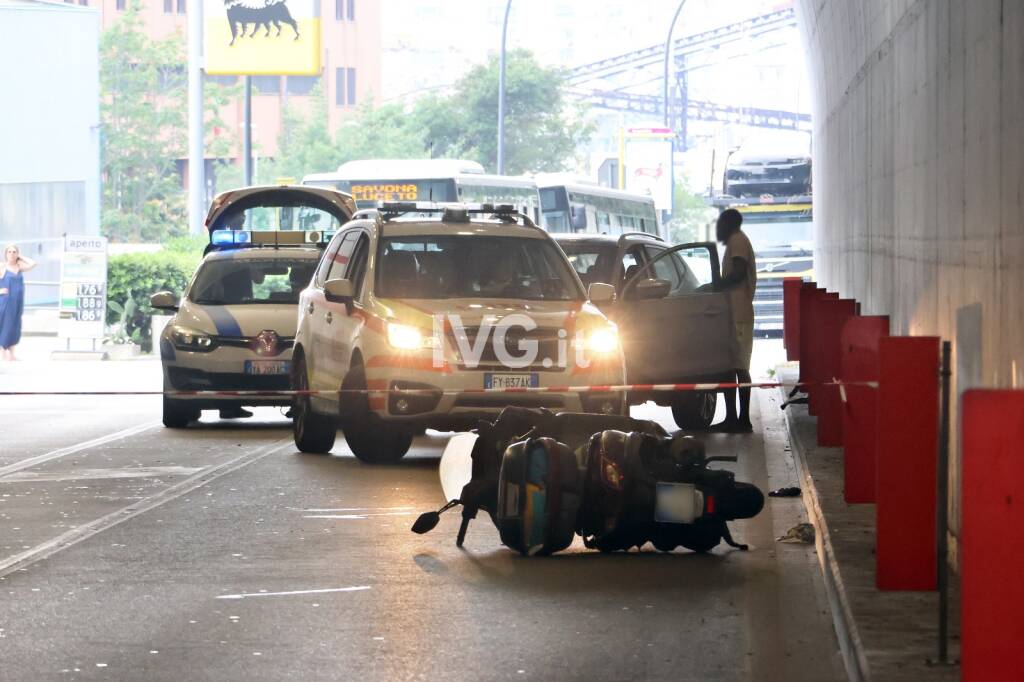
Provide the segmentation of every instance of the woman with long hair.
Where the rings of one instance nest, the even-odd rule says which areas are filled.
[[[0,345],[3,360],[11,361],[16,359],[14,349],[20,340],[25,288],[23,274],[36,266],[36,262],[28,257],[22,256],[18,247],[12,243],[5,247],[3,267],[0,271]]]

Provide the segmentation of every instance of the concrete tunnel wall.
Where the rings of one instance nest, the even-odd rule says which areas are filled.
[[[813,93],[814,119],[813,143],[817,280],[829,289],[862,302],[864,314],[890,314],[893,334],[937,335],[954,342],[957,389],[974,386],[1024,387],[1024,0],[798,0],[797,6]],[[956,530],[959,504],[953,499],[950,516]],[[957,490],[958,459],[951,467],[953,490]]]

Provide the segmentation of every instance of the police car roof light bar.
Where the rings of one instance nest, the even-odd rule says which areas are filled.
[[[308,231],[259,231],[223,229],[212,231],[210,238],[211,246],[220,250],[236,248],[280,247],[291,246],[324,246],[333,238],[335,231],[312,230]]]
[[[229,246],[239,246],[251,243],[251,232],[244,230],[216,230],[211,233],[210,242],[213,246],[218,246],[222,247]]]

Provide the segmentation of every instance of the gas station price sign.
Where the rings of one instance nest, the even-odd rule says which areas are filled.
[[[106,302],[106,283],[93,283],[85,284],[81,283],[77,285],[76,295],[71,309],[75,319],[79,321],[90,322],[102,321]]]
[[[65,246],[62,260],[58,333],[60,337],[69,339],[74,338],[99,339],[103,338],[107,292],[107,242],[105,237],[67,235],[65,239]]]

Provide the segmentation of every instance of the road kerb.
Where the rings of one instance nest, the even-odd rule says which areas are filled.
[[[816,551],[832,613],[832,617],[848,677],[852,682],[871,681],[871,676],[867,657],[849,601],[840,569],[835,554],[827,522],[822,511],[816,486],[807,464],[805,448],[793,423],[793,411],[791,407],[786,410],[786,425],[801,484],[802,496],[809,517],[816,530],[815,535]],[[779,390],[785,400],[785,390]]]

